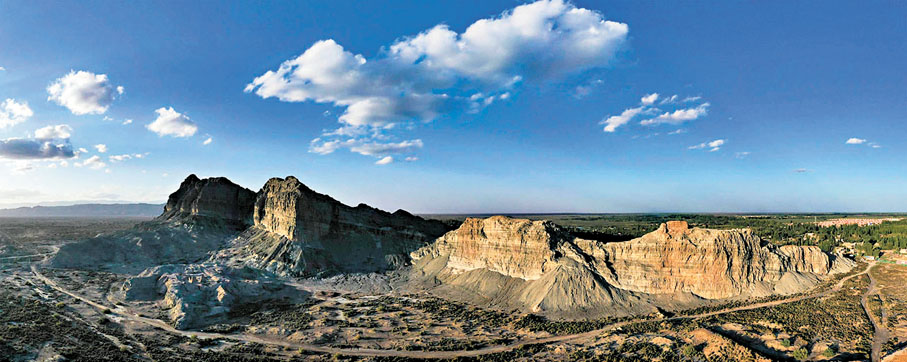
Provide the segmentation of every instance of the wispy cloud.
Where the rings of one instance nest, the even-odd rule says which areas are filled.
[[[748,151],[743,151],[741,152],[736,152],[735,154],[735,158],[739,159],[743,159],[747,157],[752,153]]]
[[[854,137],[848,139],[845,143],[845,144],[850,145],[865,145],[875,149],[882,148],[882,146],[875,142],[871,142],[865,139],[858,138]]]
[[[620,127],[627,124],[638,116],[643,115],[649,116],[664,112],[656,117],[643,120],[639,124],[646,126],[661,124],[672,124],[677,125],[689,121],[694,120],[706,115],[710,103],[705,103],[693,108],[686,108],[665,112],[661,109],[653,106],[660,97],[659,93],[653,92],[642,97],[638,106],[625,109],[621,114],[609,116],[598,123],[605,126],[602,131],[609,133],[613,133]],[[661,105],[676,103],[677,95],[673,95],[657,103]],[[684,133],[686,130],[676,130],[668,134],[677,134]],[[689,97],[683,100],[695,98],[696,101],[701,97]]]
[[[642,125],[671,124],[678,124],[697,119],[707,114],[708,107],[710,106],[710,103],[703,103],[698,106],[693,108],[679,109],[672,112],[666,112],[654,118],[644,120],[639,123]]]
[[[714,152],[720,150],[720,147],[726,143],[726,140],[722,139],[717,139],[709,142],[705,142],[695,145],[687,147],[692,150],[700,149],[704,149],[708,148],[710,152]]]

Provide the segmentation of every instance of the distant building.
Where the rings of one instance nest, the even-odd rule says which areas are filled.
[[[875,256],[870,256],[866,255],[868,256],[864,256],[865,259],[871,261],[877,260]]]
[[[907,254],[907,249],[901,249],[900,252],[900,254]]]

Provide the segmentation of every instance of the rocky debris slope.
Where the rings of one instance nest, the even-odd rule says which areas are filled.
[[[197,328],[227,320],[230,311],[239,306],[282,299],[291,300],[303,298],[302,293],[258,271],[247,268],[237,269],[211,263],[186,265],[163,265],[148,269],[125,282],[122,287],[123,298],[127,301],[155,301],[167,311],[167,316],[172,324],[179,329]]]
[[[382,271],[408,263],[408,253],[426,244],[447,231],[445,224],[437,221],[429,221],[400,210],[390,213],[361,204],[356,207],[347,206],[330,197],[311,190],[293,176],[284,179],[272,178],[264,186],[258,194],[254,204],[253,226],[234,241],[233,247],[219,253],[219,258],[264,269],[282,275],[305,276],[346,272],[359,272]]]
[[[786,246],[778,247],[764,242],[748,230],[688,229],[686,222],[669,222],[653,232],[633,240],[606,244],[572,237],[548,221],[533,221],[496,216],[486,219],[467,219],[459,229],[449,232],[431,244],[412,253],[414,264],[410,278],[414,286],[471,301],[508,308],[517,308],[563,317],[586,317],[591,313],[616,315],[653,312],[658,308],[675,309],[699,305],[715,300],[796,293],[808,289],[829,275],[847,271],[854,265],[851,261],[824,253],[816,247]]]
[[[206,259],[212,251],[220,249],[251,222],[254,198],[254,193],[223,178],[200,179],[191,174],[170,197],[162,215],[152,221],[142,223],[131,229],[112,233],[64,245],[51,261],[51,266],[66,268],[100,268],[129,273],[134,273],[155,265],[174,263],[188,263]]]

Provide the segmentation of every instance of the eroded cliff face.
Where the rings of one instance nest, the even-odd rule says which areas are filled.
[[[203,217],[220,220],[225,222],[243,225],[250,225],[256,193],[238,185],[223,177],[200,179],[193,174],[189,176],[181,183],[180,188],[169,197],[163,213],[158,219],[167,220],[178,218]]]
[[[241,187],[224,178],[201,179],[191,174],[181,184],[177,191],[171,194],[162,214],[152,221],[141,223],[132,228],[64,245],[49,263],[55,267],[70,268],[107,269],[120,272],[134,273],[159,264],[199,262],[208,257],[210,253],[224,247],[233,238],[252,223],[251,219],[255,194],[251,191]]]
[[[597,269],[609,284],[624,290],[650,294],[691,293],[704,299],[724,299],[742,295],[763,296],[777,293],[786,294],[807,289],[826,276],[838,272],[850,270],[847,264],[813,246],[790,246],[778,247],[763,241],[749,230],[717,230],[697,228],[690,229],[684,222],[671,225],[663,225],[656,231],[627,242],[600,244],[577,239],[576,244],[596,261],[601,260],[606,267]]]
[[[229,258],[284,275],[305,276],[328,272],[367,271],[381,271],[408,263],[407,254],[433,240],[448,230],[442,222],[429,221],[400,210],[393,214],[361,204],[356,207],[349,207],[330,197],[311,190],[293,176],[284,179],[271,178],[257,195],[254,205],[253,218],[254,225],[239,238],[232,249],[222,254],[231,254]]]
[[[548,312],[555,315],[578,315],[597,311],[606,314],[625,314],[652,311],[656,306],[673,309],[696,305],[707,301],[743,297],[759,297],[774,294],[791,294],[806,290],[828,276],[849,270],[853,265],[851,261],[826,254],[816,247],[776,246],[764,242],[749,230],[716,230],[697,228],[690,229],[685,222],[669,222],[653,232],[626,242],[605,243],[574,238],[548,222],[523,220],[497,216],[487,219],[467,219],[459,229],[449,232],[435,242],[410,254],[415,261],[411,278],[417,285],[454,294],[481,296],[479,301],[507,307],[519,307],[536,312]]]

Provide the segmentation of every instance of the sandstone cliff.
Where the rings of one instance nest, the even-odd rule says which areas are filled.
[[[408,253],[426,244],[446,231],[446,225],[437,221],[429,221],[400,210],[393,214],[361,204],[356,207],[347,206],[330,197],[311,190],[294,177],[290,176],[285,179],[271,178],[258,193],[254,204],[253,219],[254,225],[235,241],[233,247],[221,252],[220,256],[283,275],[304,276],[338,272],[358,272],[381,271],[408,263]]]
[[[794,293],[806,290],[830,275],[850,270],[852,262],[829,255],[815,247],[775,246],[764,242],[748,230],[688,229],[686,222],[671,222],[644,236],[627,242],[601,243],[572,237],[550,222],[523,220],[498,216],[486,219],[467,219],[460,228],[444,235],[434,243],[410,254],[415,261],[411,277],[415,285],[465,299],[507,308],[519,308],[558,316],[581,317],[593,313],[620,315],[655,311],[655,307],[673,309],[699,305],[715,300]]]

